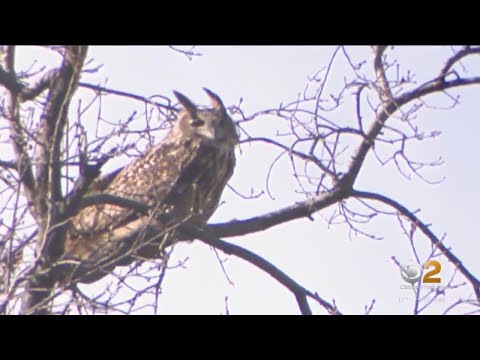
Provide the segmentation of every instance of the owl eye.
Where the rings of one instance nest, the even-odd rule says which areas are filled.
[[[193,119],[190,121],[190,125],[194,127],[199,127],[205,124],[204,120],[198,119]]]

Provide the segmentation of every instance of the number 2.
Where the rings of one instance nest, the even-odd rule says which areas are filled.
[[[432,277],[435,275],[439,274],[441,270],[441,265],[438,261],[434,260],[429,260],[431,261],[427,261],[423,266],[423,269],[428,269],[433,266],[433,270],[428,271],[424,276],[423,279],[423,283],[440,283],[441,279],[438,277]]]

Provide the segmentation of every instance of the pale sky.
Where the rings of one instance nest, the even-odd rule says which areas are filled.
[[[242,108],[247,114],[293,100],[303,91],[310,77],[327,65],[334,47],[284,47],[270,46],[199,47],[194,50],[204,55],[190,60],[166,47],[115,47],[90,47],[89,57],[94,59],[93,65],[104,64],[96,75],[86,74],[81,81],[97,84],[108,79],[107,87],[146,96],[159,94],[173,98],[172,89],[179,90],[201,106],[209,103],[201,87],[207,87],[219,94],[227,106],[237,104],[243,98]],[[404,264],[413,259],[411,248],[395,217],[380,216],[364,228],[384,239],[373,240],[360,236],[349,238],[348,228],[342,225],[328,227],[325,220],[334,210],[335,206],[316,214],[314,222],[304,219],[286,223],[263,232],[226,240],[245,247],[266,258],[302,285],[330,302],[334,300],[341,312],[348,314],[363,314],[365,306],[375,299],[373,314],[407,314],[413,311],[413,294],[400,286],[404,284],[398,268],[390,258],[394,256]],[[414,177],[409,181],[401,177],[393,164],[381,167],[370,154],[356,185],[357,189],[377,192],[392,197],[411,210],[422,209],[417,215],[440,237],[445,233],[445,241],[475,276],[480,276],[480,240],[473,228],[480,214],[479,167],[474,165],[475,148],[480,126],[478,119],[480,87],[471,87],[451,93],[461,95],[459,105],[453,110],[424,109],[418,113],[418,123],[425,132],[441,131],[442,135],[432,140],[425,140],[412,147],[409,153],[413,158],[433,161],[441,156],[445,164],[426,173],[431,180],[445,179],[441,184],[429,185]],[[166,314],[225,314],[225,296],[231,314],[299,314],[294,296],[266,274],[241,260],[221,254],[227,260],[224,265],[234,287],[227,281],[214,252],[202,242],[179,244],[175,249],[170,264],[189,257],[184,267],[170,270],[164,282],[159,311]],[[266,194],[255,200],[242,199],[227,188],[224,193],[224,203],[211,219],[211,223],[247,218],[278,209],[305,199],[296,192],[288,157],[284,157],[273,170],[269,186],[273,199]],[[263,144],[242,145],[237,151],[237,167],[230,183],[238,192],[248,195],[252,189],[257,193],[265,190],[265,181],[269,166],[279,152]],[[389,56],[397,58],[402,72],[413,71],[419,84],[436,74],[451,51],[450,47],[396,47],[388,52]],[[103,105],[103,116],[114,121],[127,118],[131,111],[143,107],[131,100],[109,96]],[[257,119],[247,127],[251,135],[257,136],[275,133],[279,119],[270,116]],[[47,52],[29,48],[20,48],[17,55],[19,66],[28,66],[34,58],[51,63],[52,56]],[[427,313],[442,312],[453,299],[471,297],[471,286],[459,291],[451,291],[444,301],[436,302]],[[332,90],[344,85],[345,62],[343,58],[333,65],[328,85]],[[351,55],[358,60],[371,59],[370,47],[350,49]],[[442,256],[442,279],[447,279],[453,269]],[[427,238],[419,236],[417,242],[424,256],[430,247]],[[466,62],[471,75],[480,74],[480,62]],[[449,104],[446,97],[429,98],[431,105],[445,106]],[[349,122],[354,115],[347,104],[340,121]],[[124,164],[118,159],[108,164],[105,171],[112,170]],[[326,313],[321,307],[310,301],[314,313]],[[148,313],[150,308],[138,312]],[[459,275],[457,282],[464,281]]]

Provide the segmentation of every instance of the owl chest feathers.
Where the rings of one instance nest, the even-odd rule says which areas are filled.
[[[133,164],[112,184],[110,192],[116,195],[127,197],[144,202],[153,207],[158,206],[162,212],[175,218],[181,217],[186,219],[190,217],[197,222],[204,222],[210,217],[220,200],[223,189],[232,175],[235,163],[234,149],[226,150],[206,145],[197,139],[183,139],[179,141],[165,142],[148,152],[143,160]]]
[[[228,151],[203,144],[201,140],[195,139],[178,139],[172,138],[150,149],[143,158],[138,159],[123,169],[107,188],[105,192],[113,195],[138,201],[147,204],[158,211],[176,219],[190,219],[196,223],[206,222],[217,206],[224,188],[233,173],[235,165],[235,157],[233,148]],[[85,209],[77,219],[81,230],[92,232],[102,231],[109,223],[117,226],[134,213],[116,205],[103,205],[100,212],[98,208]]]

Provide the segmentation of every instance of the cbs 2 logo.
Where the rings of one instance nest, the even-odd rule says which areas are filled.
[[[407,265],[401,268],[401,273],[402,277],[407,283],[413,284],[417,282],[422,278],[422,283],[441,283],[441,278],[434,276],[440,273],[441,269],[441,265],[438,261],[434,260],[428,260],[423,266],[423,270],[430,270],[423,275],[422,269],[419,265],[413,264]]]
[[[422,281],[424,283],[440,283],[442,278],[438,277],[433,277],[441,272],[441,265],[438,261],[434,260],[428,260],[423,266],[424,271],[433,267],[433,269],[424,274]]]

